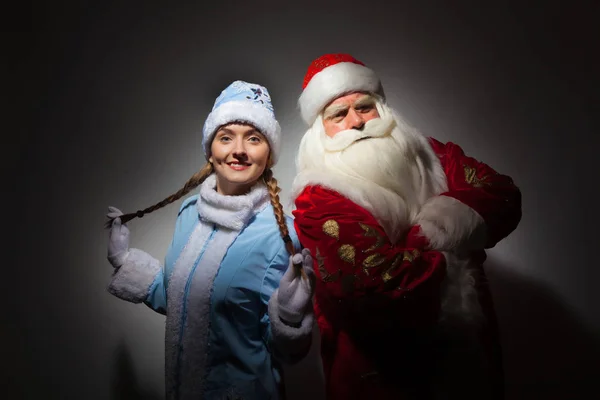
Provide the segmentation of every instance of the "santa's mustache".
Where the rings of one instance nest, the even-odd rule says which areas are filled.
[[[375,118],[366,122],[361,130],[352,129],[341,131],[332,137],[323,135],[323,145],[326,152],[340,152],[357,142],[362,140],[374,138],[380,138],[390,136],[395,124],[395,120],[389,116],[382,116],[384,117]]]

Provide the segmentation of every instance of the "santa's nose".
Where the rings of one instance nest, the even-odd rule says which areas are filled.
[[[360,130],[364,127],[365,123],[364,119],[361,114],[360,114],[353,109],[348,110],[348,118],[350,125],[350,129]]]

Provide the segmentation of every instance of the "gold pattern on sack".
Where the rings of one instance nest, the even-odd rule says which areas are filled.
[[[353,265],[354,265],[355,261],[355,250],[354,246],[348,244],[344,244],[339,247],[338,252],[339,257],[344,261]]]
[[[409,261],[407,262],[413,263],[421,254],[418,249],[413,249],[412,252],[406,251],[405,250],[402,254],[398,254],[394,260],[391,266],[386,270],[381,275],[384,282],[388,282],[392,278],[392,274],[398,266],[400,262]]]
[[[383,282],[388,282],[391,278],[392,280],[392,272],[397,268],[399,263],[404,260],[403,259],[402,254],[397,254],[394,260],[389,268],[387,269],[381,274]]]
[[[334,282],[339,278],[340,274],[340,270],[333,274],[329,274],[325,268],[324,265],[324,261],[325,257],[321,256],[319,248],[317,246],[316,250],[316,254],[315,257],[317,261],[318,266],[322,281],[326,283],[330,282]]]
[[[384,256],[378,253],[374,253],[366,258],[363,262],[363,270],[366,275],[369,275],[368,269],[376,267],[378,266],[385,262],[386,260]]]
[[[465,181],[469,184],[470,184],[474,187],[481,187],[485,184],[486,185],[490,185],[490,183],[485,181],[488,177],[487,175],[482,177],[482,178],[477,177],[477,172],[476,168],[463,164],[463,166],[465,174]]]
[[[362,251],[366,253],[373,251],[381,247],[385,244],[385,237],[378,232],[378,230],[373,227],[363,223],[359,222],[360,227],[362,228],[364,232],[363,235],[366,237],[376,237],[376,242],[372,246]]]
[[[414,248],[412,252],[404,251],[403,257],[403,261],[408,261],[412,263],[414,260],[420,256],[420,254],[419,250],[415,249]]]
[[[339,240],[339,225],[337,221],[330,219],[332,220],[328,220],[322,225],[323,232],[329,236]]]

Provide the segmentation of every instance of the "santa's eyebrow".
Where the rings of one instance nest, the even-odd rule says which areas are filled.
[[[366,106],[370,106],[375,104],[375,98],[370,95],[366,95],[359,98],[355,101],[353,105],[356,109],[356,107]]]
[[[323,118],[326,119],[330,118],[331,116],[335,115],[340,112],[345,111],[349,108],[347,105],[339,104],[334,104],[336,105],[331,105],[324,110],[323,114]]]

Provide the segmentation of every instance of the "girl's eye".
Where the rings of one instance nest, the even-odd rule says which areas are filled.
[[[257,143],[258,143],[262,140],[260,138],[256,136],[253,136],[249,138],[249,141]]]
[[[221,138],[219,140],[223,142],[230,141],[231,139],[227,136],[221,136]]]

